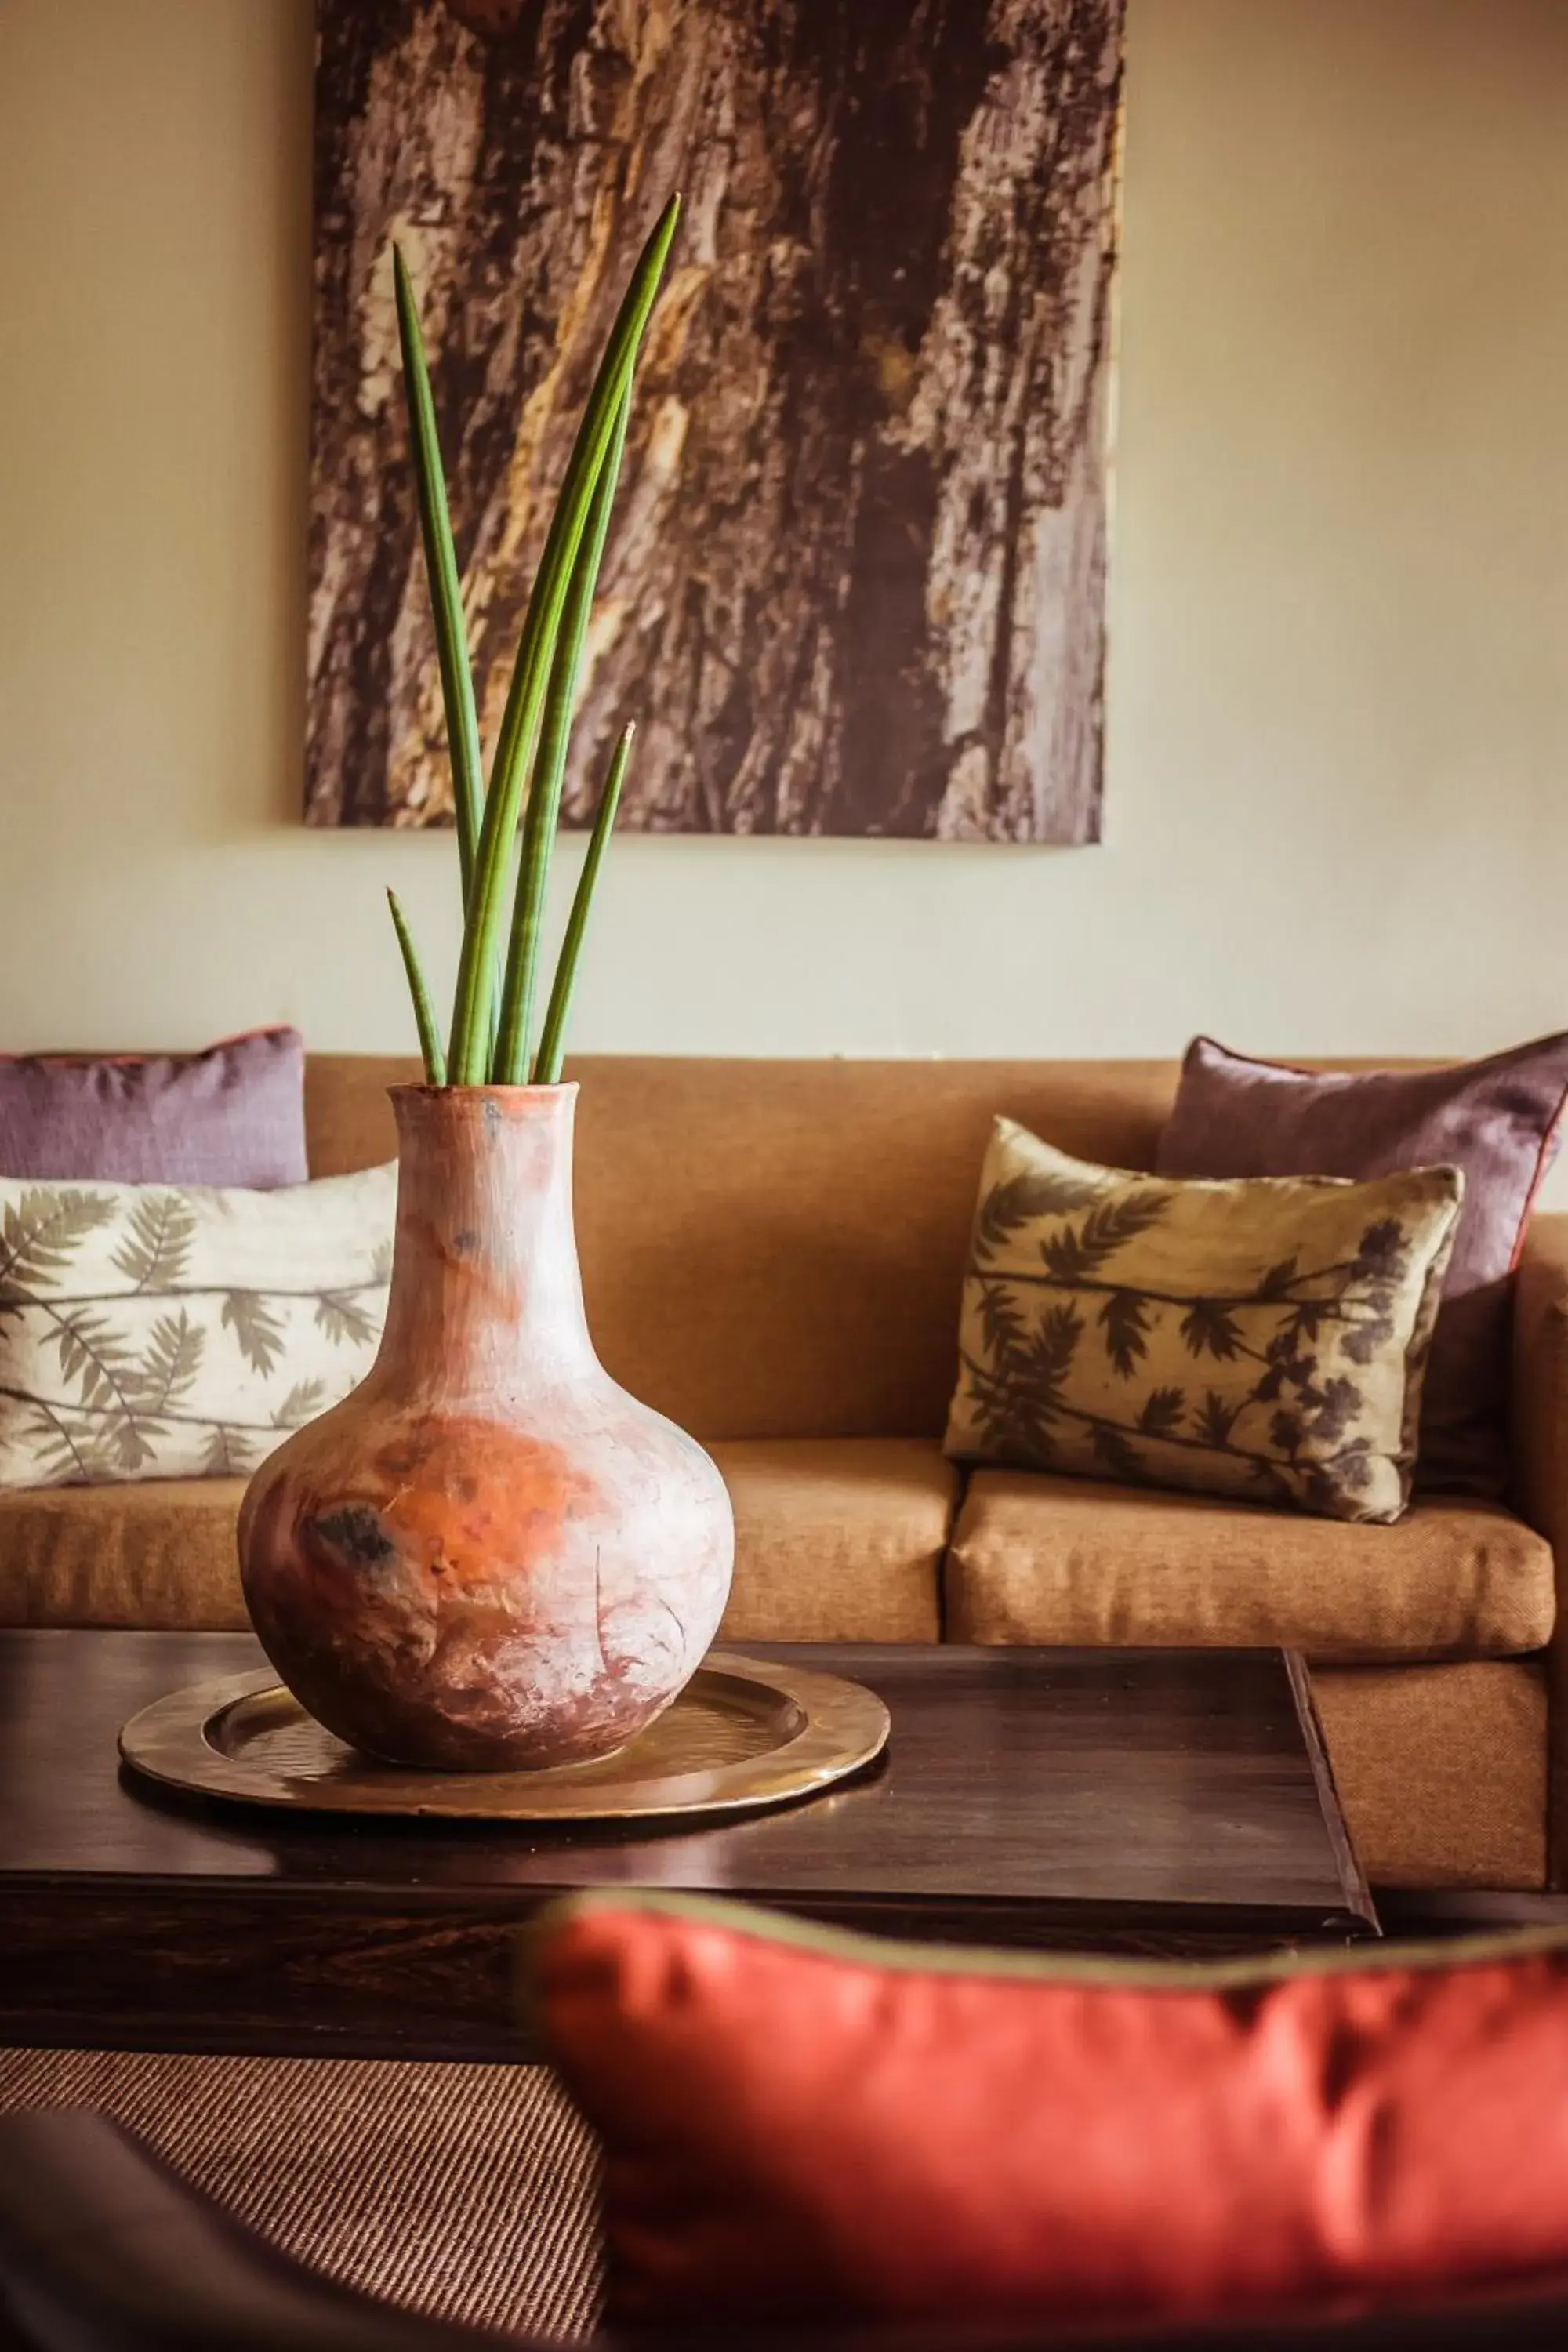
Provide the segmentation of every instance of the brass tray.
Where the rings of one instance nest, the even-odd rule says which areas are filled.
[[[714,1651],[665,1716],[620,1750],[603,1759],[529,1772],[467,1774],[420,1771],[377,1763],[344,1744],[313,1720],[268,1669],[186,1686],[138,1713],[121,1729],[119,1748],[128,1766],[164,1785],[243,1802],[318,1812],[541,1822],[710,1815],[775,1805],[817,1791],[876,1758],[889,1737],[889,1710],[874,1694],[841,1677]]]

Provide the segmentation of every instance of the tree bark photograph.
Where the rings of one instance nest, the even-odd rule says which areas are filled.
[[[314,825],[426,827],[453,821],[441,698],[399,374],[392,247],[408,261],[428,349],[484,743],[493,747],[531,583],[576,418],[639,247],[673,190],[683,217],[638,373],[624,471],[584,662],[566,822],[588,823],[618,730],[635,719],[638,740],[618,820],[632,830],[1084,844],[1101,835],[1107,509],[1117,255],[1123,0],[318,0],[307,821]]]

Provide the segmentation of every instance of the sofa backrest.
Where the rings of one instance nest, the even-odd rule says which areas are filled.
[[[578,1231],[589,1318],[603,1361],[628,1388],[701,1437],[940,1435],[953,1378],[960,1289],[980,1167],[993,1116],[1005,1112],[1070,1152],[1117,1165],[1148,1166],[1174,1088],[1173,1063],[764,1061],[584,1056],[567,1071],[581,1082],[575,1191]],[[312,1172],[321,1175],[374,1164],[395,1150],[386,1087],[419,1077],[413,1061],[314,1055],[307,1067],[307,1115]]]

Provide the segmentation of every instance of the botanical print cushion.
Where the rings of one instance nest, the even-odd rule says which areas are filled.
[[[279,1190],[43,1184],[0,1179],[0,1488],[247,1473],[291,1431],[348,1393],[371,1366],[384,1317],[395,1210],[396,1168],[393,1165]]]
[[[1005,1118],[997,1120],[984,1165],[963,1300],[959,1378],[945,1443],[952,1456],[1200,1491],[1360,1521],[1393,1521],[1408,1502],[1425,1359],[1464,1189],[1458,1171],[1436,1167],[1358,1183],[1311,1178],[1181,1182],[1074,1161]]]

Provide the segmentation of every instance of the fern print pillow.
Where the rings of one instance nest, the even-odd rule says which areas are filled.
[[[952,1457],[1196,1491],[1356,1521],[1392,1522],[1409,1500],[1423,1372],[1464,1190],[1459,1171],[1442,1166],[1363,1181],[1306,1178],[1215,1181],[1161,1179],[1075,1161],[1007,1119],[997,1119],[984,1164],[963,1298],[958,1379],[945,1444]]]
[[[342,1398],[369,1370],[384,1321],[395,1212],[396,1169],[392,1165],[273,1191],[103,1183],[54,1184],[0,1178],[0,1488],[247,1474],[295,1428]]]

